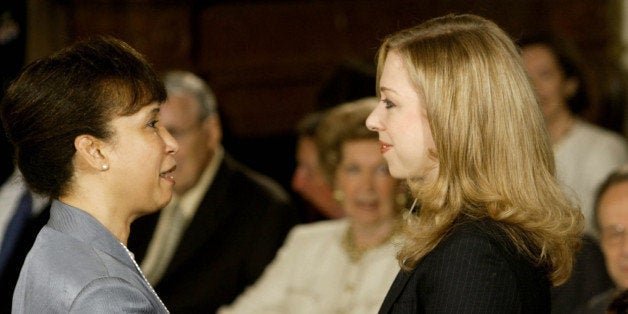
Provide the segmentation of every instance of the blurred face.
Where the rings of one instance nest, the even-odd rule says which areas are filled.
[[[543,113],[546,119],[551,120],[561,113],[568,111],[567,101],[575,92],[577,82],[566,79],[558,61],[552,50],[544,45],[538,44],[534,44],[523,48],[522,53],[522,57],[526,68],[538,95]]]
[[[162,105],[162,117],[163,125],[173,136],[179,142],[179,151],[176,156],[177,164],[177,168],[175,172],[175,177],[177,181],[175,188],[175,192],[180,195],[186,192],[196,184],[205,169],[209,163],[216,149],[219,145],[221,134],[219,123],[216,116],[212,115],[200,122],[198,118],[199,106],[195,98],[186,94],[174,94],[168,96],[168,100]]]
[[[600,228],[600,240],[601,248],[604,254],[607,268],[610,276],[618,287],[622,289],[628,289],[628,242],[626,228],[628,228],[628,181],[611,186],[601,197],[598,209],[598,220]]]
[[[428,155],[430,150],[435,150],[435,146],[433,141],[423,97],[416,92],[412,85],[408,74],[400,56],[394,52],[390,52],[386,58],[380,82],[380,89],[381,101],[367,119],[366,124],[369,129],[379,133],[380,151],[388,163],[392,176],[396,178],[406,178],[421,179],[433,176],[437,170],[437,161]]]
[[[308,137],[301,137],[297,143],[296,156],[297,165],[292,178],[292,188],[304,199],[313,205],[324,215],[329,218],[338,218],[344,216],[344,212],[337,202],[333,198],[333,194],[332,189],[327,182],[319,169],[318,158],[318,151],[315,143],[313,139]]]
[[[178,144],[164,127],[160,125],[159,104],[154,103],[143,108],[138,112],[130,116],[123,116],[115,118],[110,122],[115,136],[107,148],[110,167],[107,172],[114,180],[111,185],[118,200],[121,208],[128,207],[134,212],[146,213],[160,209],[170,201],[175,180],[172,174],[176,164],[174,156],[178,149]]]
[[[398,183],[389,173],[386,162],[379,153],[380,146],[377,140],[364,139],[345,142],[342,148],[342,159],[336,171],[335,183],[337,188],[344,193],[342,204],[346,215],[353,223],[367,226],[389,222],[394,219],[398,212],[395,208],[395,199]]]

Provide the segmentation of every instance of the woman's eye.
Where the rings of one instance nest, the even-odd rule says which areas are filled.
[[[383,100],[383,101],[385,105],[385,108],[388,109],[389,109],[395,106],[392,102],[386,99]]]
[[[382,173],[388,175],[389,173],[389,169],[387,164],[385,165],[379,165],[381,166],[377,167],[377,171],[380,173]]]
[[[153,120],[149,122],[148,125],[149,127],[153,128],[157,128],[157,123],[158,125],[159,120]]]

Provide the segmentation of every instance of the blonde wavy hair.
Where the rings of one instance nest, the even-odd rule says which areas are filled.
[[[548,278],[557,286],[571,275],[575,251],[580,247],[580,238],[583,227],[583,217],[579,209],[571,204],[561,190],[555,177],[554,157],[538,102],[521,60],[519,51],[507,34],[494,23],[479,16],[465,14],[439,17],[388,36],[378,51],[377,91],[385,59],[391,50],[401,56],[416,91],[424,97],[435,147],[430,153],[438,162],[438,173],[435,180],[428,182],[410,179],[408,183],[414,196],[420,201],[420,212],[409,216],[404,231],[406,240],[398,255],[402,268],[411,269],[439,243],[462,218],[479,219],[488,218],[494,221],[508,236],[515,247],[539,266],[548,270]]]

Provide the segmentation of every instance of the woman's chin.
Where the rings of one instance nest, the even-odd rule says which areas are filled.
[[[408,177],[408,176],[407,172],[397,168],[394,168],[390,167],[389,170],[391,176],[396,179],[407,179]]]

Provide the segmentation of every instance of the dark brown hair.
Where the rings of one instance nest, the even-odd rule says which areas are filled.
[[[585,76],[585,64],[581,55],[575,44],[567,38],[545,33],[537,33],[524,36],[516,42],[523,49],[530,46],[537,45],[547,48],[555,58],[559,68],[563,73],[565,79],[575,79],[579,83],[575,94],[567,99],[567,104],[571,112],[576,114],[580,114],[595,102],[594,94],[590,93],[591,86],[589,78]]]
[[[109,123],[114,117],[134,114],[149,103],[165,101],[166,93],[161,81],[144,57],[124,42],[114,38],[102,36],[80,41],[54,54],[27,65],[8,88],[2,102],[1,118],[8,137],[15,150],[15,162],[30,188],[37,193],[57,198],[66,192],[73,173],[72,159],[75,153],[74,140],[78,135],[87,134],[106,140],[112,136]]]

